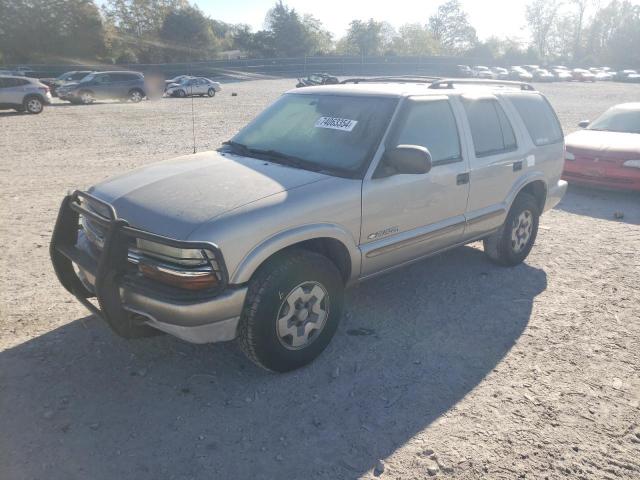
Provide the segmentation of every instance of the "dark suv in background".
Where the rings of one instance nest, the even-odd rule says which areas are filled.
[[[57,77],[53,79],[43,79],[40,81],[50,87],[52,96],[57,96],[57,89],[66,84],[71,83],[78,83],[85,77],[94,72],[86,70],[81,71],[72,71],[66,72]]]
[[[88,75],[78,82],[71,82],[61,86],[57,90],[58,98],[75,103],[90,104],[96,100],[107,99],[113,99],[130,100],[136,103],[142,100],[146,95],[145,83],[143,74],[138,72],[118,71],[109,71],[105,72],[96,72]]]

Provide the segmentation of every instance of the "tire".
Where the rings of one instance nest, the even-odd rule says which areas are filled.
[[[344,298],[344,283],[339,271],[329,259],[317,253],[299,249],[293,249],[274,257],[258,270],[250,282],[247,296],[239,328],[239,342],[241,348],[250,360],[264,369],[277,372],[287,372],[301,367],[309,363],[322,353],[334,335],[342,314]]]
[[[214,97],[216,92],[214,88],[210,88],[207,93],[209,97]]]
[[[144,94],[141,90],[137,89],[132,89],[128,94],[128,98],[131,102],[136,103],[138,103],[143,100],[144,96]]]
[[[90,90],[86,90],[81,92],[80,91],[79,97],[80,103],[84,105],[88,105],[94,102],[95,98],[93,92],[89,91]]]
[[[185,98],[186,96],[186,92],[183,90],[178,90],[176,93],[176,95],[180,98]]]
[[[44,109],[44,103],[42,99],[37,96],[33,95],[31,96],[27,96],[24,100],[23,104],[24,110],[28,113],[33,114],[37,114],[41,113]]]
[[[534,197],[526,193],[520,193],[513,203],[505,221],[498,231],[483,240],[485,254],[495,263],[506,266],[514,266],[523,262],[531,251],[537,235],[540,214],[538,205]]]

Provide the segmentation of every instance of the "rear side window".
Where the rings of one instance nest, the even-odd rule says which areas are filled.
[[[427,148],[431,153],[433,165],[443,164],[453,162],[461,159],[460,147],[458,131],[452,110],[447,100],[431,100],[427,101],[411,100],[406,114],[402,120],[394,141],[395,145],[418,145]]]
[[[540,146],[557,143],[563,140],[563,133],[557,117],[546,99],[540,95],[514,95],[509,97],[511,102],[517,110],[525,125],[535,145]]]
[[[496,100],[489,99],[471,100],[464,99],[463,103],[469,122],[475,150],[476,157],[481,157],[516,150],[517,146],[513,129],[507,117],[502,108]]]

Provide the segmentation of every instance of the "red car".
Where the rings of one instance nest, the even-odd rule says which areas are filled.
[[[578,124],[585,129],[569,134],[565,139],[566,145],[565,164],[562,178],[571,183],[600,187],[640,191],[640,103],[627,103],[612,107],[591,123],[584,121]]]

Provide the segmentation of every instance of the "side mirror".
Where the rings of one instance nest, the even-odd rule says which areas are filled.
[[[590,123],[590,121],[588,120],[583,120],[578,123],[578,125],[579,127],[584,128],[588,127]]]
[[[386,151],[382,159],[382,163],[388,170],[389,166],[393,171],[388,173],[387,175],[383,174],[379,176],[388,176],[394,174],[424,174],[429,172],[432,167],[432,160],[431,155],[427,148],[415,145],[400,145],[388,151]]]

